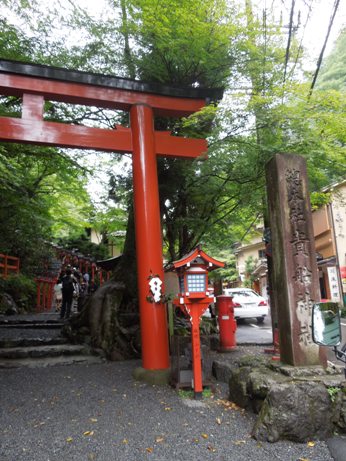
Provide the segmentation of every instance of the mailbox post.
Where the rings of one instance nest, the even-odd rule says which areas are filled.
[[[236,347],[236,340],[235,336],[237,327],[237,323],[234,317],[234,307],[232,297],[224,295],[217,296],[217,301],[218,319],[220,334],[220,351],[222,352],[233,351]]]
[[[179,292],[178,297],[174,299],[173,303],[183,311],[189,318],[191,325],[192,355],[193,361],[193,381],[194,395],[196,399],[201,398],[203,390],[202,379],[201,351],[200,342],[200,318],[209,305],[215,301],[214,295],[208,290],[208,272],[217,268],[224,267],[224,263],[216,260],[205,253],[200,246],[199,246],[182,258],[172,263],[173,269],[177,273],[179,280]]]

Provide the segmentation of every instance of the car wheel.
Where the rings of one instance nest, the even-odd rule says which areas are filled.
[[[257,317],[257,324],[263,324],[265,317]]]

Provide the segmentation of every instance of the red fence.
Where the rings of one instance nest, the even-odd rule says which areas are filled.
[[[36,311],[41,312],[50,311],[52,307],[53,296],[54,290],[54,286],[56,282],[56,278],[39,277],[35,278],[37,290]]]
[[[20,259],[16,257],[9,256],[4,254],[0,254],[0,277],[6,278],[10,275],[17,274],[19,273],[19,267]]]

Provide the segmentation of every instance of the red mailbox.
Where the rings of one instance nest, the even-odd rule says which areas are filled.
[[[237,326],[236,320],[234,318],[234,307],[232,297],[224,295],[217,296],[217,301],[218,319],[220,335],[220,351],[225,352],[230,351],[236,349],[236,337],[235,337]]]
[[[191,324],[192,344],[193,366],[193,385],[195,398],[201,398],[203,390],[202,379],[202,373],[200,343],[200,333],[199,326],[200,318],[209,305],[215,301],[214,295],[208,290],[208,272],[217,268],[224,267],[224,263],[216,260],[208,255],[199,246],[179,260],[172,263],[173,268],[177,273],[179,280],[179,293],[177,298],[172,302],[177,306],[189,317]]]

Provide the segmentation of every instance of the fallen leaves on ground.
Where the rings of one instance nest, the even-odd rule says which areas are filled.
[[[122,442],[124,444],[128,444],[129,443],[127,439],[123,439]]]
[[[216,401],[218,405],[222,405],[223,406],[227,409],[230,410],[242,411],[244,410],[235,403],[224,399],[219,399]]]
[[[90,421],[94,423],[96,423],[98,421],[97,418],[90,418]]]
[[[71,437],[69,437],[65,440],[70,443],[71,442],[73,441],[73,438]]]
[[[315,446],[315,442],[311,441],[308,441],[307,444],[308,447],[314,447]]]
[[[152,447],[148,447],[147,449],[146,447],[146,451],[149,453],[152,453],[153,452],[153,448]]]
[[[201,436],[202,438],[207,439],[208,439],[208,434],[202,433]]]
[[[33,428],[36,428],[42,426],[46,424],[45,422],[39,422],[33,426],[35,427]]]
[[[170,411],[173,409],[170,407],[165,407],[165,411]]]
[[[94,435],[94,431],[86,431],[82,434],[85,436],[93,436]]]
[[[238,445],[246,444],[246,441],[244,440],[236,440],[238,441],[233,441],[233,444]]]
[[[216,452],[217,451],[215,447],[211,445],[209,445],[208,444],[207,449],[212,452]]]
[[[221,422],[221,418],[217,417],[216,419],[216,423],[219,425],[221,425],[222,421]]]
[[[156,437],[155,441],[157,442],[155,443],[160,443],[164,441],[164,438],[162,437]]]

